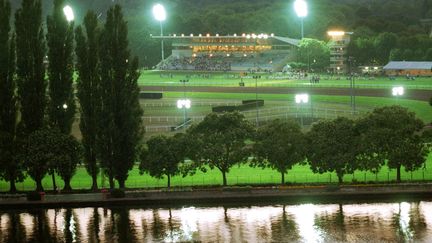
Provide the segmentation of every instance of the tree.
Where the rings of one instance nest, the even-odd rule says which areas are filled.
[[[305,137],[301,130],[300,126],[296,122],[288,121],[274,120],[258,130],[253,147],[253,151],[255,155],[255,159],[250,165],[265,168],[269,167],[278,171],[281,175],[281,184],[285,184],[285,175],[295,164],[303,162],[305,158]]]
[[[101,103],[99,94],[100,84],[100,79],[98,71],[99,67],[99,44],[100,30],[98,27],[97,15],[90,10],[84,18],[84,29],[80,26],[77,27],[75,35],[76,41],[77,69],[78,73],[77,86],[77,97],[79,101],[80,119],[80,128],[82,136],[82,142],[84,150],[84,162],[87,171],[92,178],[92,190],[96,191],[98,187],[97,184],[97,178],[100,168],[97,162],[97,148],[96,144],[98,120],[97,113]]]
[[[17,75],[18,93],[20,105],[20,112],[19,135],[25,138],[31,133],[41,128],[44,123],[44,115],[46,103],[46,92],[45,69],[44,65],[45,47],[44,37],[42,25],[42,9],[40,0],[23,0],[21,8],[16,11],[15,15],[15,19],[17,66]]]
[[[0,178],[10,182],[10,192],[14,193],[16,190],[15,182],[23,181],[24,177],[22,169],[22,163],[16,159],[17,147],[16,133],[17,119],[17,109],[18,111],[16,94],[15,67],[15,41],[14,37],[10,35],[10,23],[11,9],[10,2],[5,0],[0,0]]]
[[[333,120],[323,120],[313,125],[307,136],[308,149],[307,156],[311,169],[314,173],[335,172],[337,175],[339,183],[343,183],[343,175],[353,173],[356,168],[355,162],[357,151],[357,138],[354,127],[354,121],[344,117],[339,117]]]
[[[181,172],[180,168],[186,156],[186,150],[184,140],[186,135],[179,133],[172,137],[167,137],[162,135],[153,137],[147,141],[147,145],[148,149],[142,153],[141,158],[140,169],[140,173],[148,172],[152,176],[161,179],[165,176],[167,176],[167,185],[169,189],[170,187],[171,177],[177,175]]]
[[[369,154],[375,154],[380,157],[382,161],[387,161],[388,168],[397,169],[397,182],[401,182],[401,167],[404,166],[407,171],[411,171],[420,166],[425,161],[420,159],[423,155],[423,149],[421,145],[421,139],[418,139],[416,134],[420,132],[423,127],[423,123],[420,119],[416,118],[414,113],[409,111],[405,108],[400,106],[388,106],[374,109],[370,114],[358,121],[358,129],[362,136],[362,143],[368,144],[369,148]]]
[[[390,61],[401,61],[405,58],[403,58],[404,53],[403,50],[396,48],[394,49],[392,49],[390,53],[390,58],[389,56]]]
[[[38,130],[29,135],[24,147],[24,159],[27,170],[27,172],[33,180],[35,180],[37,186],[36,191],[44,191],[41,181],[49,171],[50,167],[56,170],[65,183],[64,190],[69,191],[71,190],[70,181],[76,170],[76,167],[80,160],[80,147],[78,142],[72,136],[61,133],[58,129],[44,128],[45,129]]]
[[[249,155],[249,151],[246,147],[246,140],[252,136],[252,132],[253,130],[251,124],[245,119],[243,115],[237,112],[232,113],[221,113],[223,114],[212,113],[206,116],[203,121],[198,124],[191,127],[188,131],[188,133],[193,141],[195,141],[195,150],[191,153],[193,159],[202,170],[208,165],[211,169],[217,168],[222,173],[223,179],[223,186],[227,185],[226,173],[228,173],[231,167],[247,159]]]
[[[375,64],[376,60],[376,55],[374,51],[374,43],[373,38],[365,37],[359,37],[361,38],[356,38],[351,41],[348,47],[348,51],[350,56],[353,56],[359,65],[366,65]]]
[[[48,129],[42,129],[36,131],[29,135],[25,143],[24,148],[23,160],[25,161],[25,165],[27,173],[36,183],[36,191],[44,191],[42,184],[42,180],[48,172],[49,168],[51,162],[55,156],[52,149],[55,145],[52,132]]]
[[[52,161],[54,166],[55,170],[64,182],[64,186],[63,191],[71,191],[72,189],[70,182],[72,178],[76,171],[77,166],[81,161],[82,149],[78,141],[72,136],[58,132],[55,134],[56,142],[55,147],[51,148],[56,151],[54,151],[56,158]]]
[[[299,60],[305,64],[310,68],[315,69],[322,69],[329,66],[330,54],[330,50],[328,46],[327,46],[325,42],[314,39],[307,38],[303,38],[299,44]]]
[[[427,61],[432,61],[432,48],[428,48],[426,51],[426,53],[424,57],[424,60]]]
[[[74,119],[75,110],[75,106],[73,90],[73,39],[74,28],[73,22],[68,22],[63,12],[63,8],[65,4],[65,0],[54,0],[54,6],[52,15],[47,17],[47,35],[46,35],[48,50],[48,62],[49,92],[48,115],[51,127],[59,129],[63,134],[70,134],[72,124]]]
[[[390,53],[391,50],[396,47],[397,41],[397,36],[393,33],[384,32],[384,33],[379,34],[375,40],[375,44],[374,42],[376,52],[377,54],[377,59],[379,64],[385,64],[389,61]]]
[[[139,89],[137,83],[139,76],[137,58],[131,59],[128,47],[127,32],[127,25],[119,5],[116,5],[108,10],[105,26],[101,34],[100,43],[100,48],[105,51],[100,53],[100,76],[101,80],[100,91],[101,104],[98,110],[98,149],[102,165],[106,170],[110,183],[110,187],[114,188],[114,177],[118,182],[120,188],[124,188],[128,173],[132,168],[136,158],[137,150],[142,134],[142,130],[141,121],[142,111],[138,101]]]

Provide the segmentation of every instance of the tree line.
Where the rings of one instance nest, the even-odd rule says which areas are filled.
[[[375,109],[363,117],[353,120],[342,116],[332,120],[321,120],[313,124],[309,132],[303,132],[297,121],[291,120],[274,120],[262,126],[255,130],[242,114],[238,113],[209,114],[203,121],[190,127],[185,134],[177,134],[171,137],[163,135],[155,136],[149,139],[146,147],[142,152],[140,158],[140,173],[148,172],[152,176],[158,178],[168,177],[168,187],[170,187],[170,177],[177,175],[187,175],[194,174],[197,170],[218,169],[221,173],[224,187],[228,184],[226,175],[233,166],[243,163],[248,164],[253,167],[270,168],[278,171],[281,175],[281,183],[285,184],[285,176],[294,165],[301,164],[308,164],[314,173],[321,173],[332,172],[336,173],[339,183],[343,183],[343,176],[352,173],[356,170],[369,171],[377,174],[385,164],[391,169],[396,169],[397,173],[396,181],[401,182],[401,171],[402,167],[407,171],[413,171],[425,166],[426,158],[430,151],[431,133],[430,129],[425,131],[423,122],[414,116],[415,114],[400,106],[388,106]]]
[[[399,36],[394,33],[388,32],[384,32],[377,35],[373,35],[365,30],[365,31],[354,34],[352,41],[350,43],[348,50],[348,55],[353,57],[357,65],[385,65],[390,61],[432,61],[432,40],[427,34],[420,34],[409,36]]]
[[[142,135],[141,117],[142,111],[138,101],[139,89],[137,83],[139,75],[137,58],[131,56],[128,44],[128,30],[120,5],[115,5],[107,11],[104,23],[100,23],[95,12],[88,11],[81,26],[75,28],[74,21],[68,21],[63,12],[66,2],[62,0],[53,0],[53,9],[44,22],[42,16],[42,0],[22,0],[21,5],[14,13],[14,28],[11,28],[11,3],[7,0],[0,0],[0,178],[10,182],[10,192],[16,192],[15,182],[21,182],[28,174],[36,183],[36,191],[43,191],[41,180],[49,173],[56,188],[55,174],[59,175],[65,183],[64,190],[71,190],[70,181],[78,165],[82,160],[93,179],[92,189],[97,189],[96,177],[101,168],[108,177],[112,188],[116,179],[122,188],[135,159]],[[72,125],[79,111],[82,142],[77,141],[71,134]],[[75,89],[73,75],[75,69],[78,74]]]

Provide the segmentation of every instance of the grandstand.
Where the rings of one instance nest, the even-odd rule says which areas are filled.
[[[172,44],[172,52],[170,56],[156,66],[159,70],[165,70],[228,71],[255,72],[270,72],[281,71],[286,64],[294,60],[296,48],[300,40],[277,36],[264,34],[249,34],[220,36],[216,34],[215,36],[208,34],[195,36],[192,34],[188,36],[183,35],[177,36],[176,34],[167,36],[151,36],[155,39],[159,39]]]

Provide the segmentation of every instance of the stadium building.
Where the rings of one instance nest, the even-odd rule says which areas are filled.
[[[286,66],[288,62],[294,61],[296,50],[300,40],[277,36],[264,34],[249,34],[220,36],[216,34],[213,36],[209,34],[195,36],[192,34],[188,36],[183,35],[155,36],[151,37],[155,39],[159,39],[172,44],[172,54],[162,62],[157,65],[158,69],[165,70],[185,70],[208,71],[233,71],[256,72],[269,72],[280,71]]]
[[[330,37],[329,45],[330,49],[330,70],[334,73],[349,73],[349,60],[347,56],[347,52],[348,46],[350,42],[350,36],[354,32],[334,31],[328,31],[328,34]]]

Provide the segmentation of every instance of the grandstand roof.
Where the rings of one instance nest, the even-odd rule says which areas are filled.
[[[383,67],[384,70],[428,70],[432,70],[432,62],[412,61],[392,61]]]
[[[183,35],[179,36],[175,35],[161,36],[154,36],[150,36],[155,39],[174,40],[182,40],[194,42],[196,43],[202,41],[214,39],[214,40],[244,40],[244,42],[264,42],[262,41],[274,42],[275,40],[280,43],[280,42],[291,45],[298,46],[300,41],[300,40],[291,38],[271,35],[265,35],[265,37],[262,35],[243,35],[239,36],[235,35],[220,36],[218,35],[214,36],[206,35],[199,36],[195,35]],[[218,44],[218,42],[216,41],[212,44]]]

